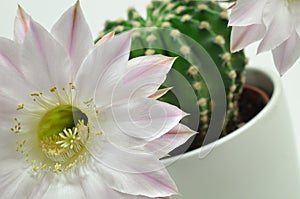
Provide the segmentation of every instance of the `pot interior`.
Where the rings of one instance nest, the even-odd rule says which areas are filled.
[[[246,73],[246,83],[253,86],[258,88],[262,90],[268,94],[271,97],[273,93],[274,89],[274,85],[270,77],[268,76],[264,73],[258,70],[254,69],[248,69]]]
[[[271,99],[272,96],[274,91],[274,83],[269,75],[259,70],[255,69],[247,69],[246,74],[246,84],[256,88],[258,88],[254,90],[261,90],[257,93],[265,93],[263,94]],[[192,151],[204,146],[203,141],[205,137],[201,138],[200,139],[198,134],[198,137],[196,136],[187,141],[185,144],[179,147],[170,153],[171,156],[173,156],[185,153],[185,152]],[[256,110],[247,109],[240,111],[242,115],[246,112],[245,117],[243,115],[241,121],[237,122],[240,124],[233,124],[234,127],[230,130],[228,136],[229,134],[233,134],[237,128],[237,126],[242,126],[243,124],[248,122],[258,115],[261,111],[265,108],[266,104],[260,105],[261,107]],[[253,103],[255,104],[250,104],[252,105],[254,109],[257,108],[257,104]],[[210,144],[215,141],[213,139],[211,142],[204,144],[206,145]],[[227,135],[223,136],[216,140],[219,140],[227,136]],[[247,91],[249,89],[248,85],[247,87]],[[244,121],[244,118],[248,118],[246,119]],[[201,140],[201,144],[200,142],[199,140]],[[250,97],[253,98],[253,96]],[[246,91],[246,86],[245,89]],[[260,97],[262,96],[257,96]]]

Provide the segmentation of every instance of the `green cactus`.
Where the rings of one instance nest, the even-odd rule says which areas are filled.
[[[244,75],[244,71],[247,60],[242,52],[230,54],[230,35],[231,29],[227,26],[228,22],[228,18],[227,11],[214,2],[205,0],[200,0],[194,1],[184,0],[165,0],[163,1],[152,1],[147,7],[147,16],[144,20],[139,13],[133,8],[128,8],[128,20],[120,19],[116,21],[110,21],[106,22],[104,30],[100,34],[99,40],[105,33],[113,31],[117,33],[123,32],[134,28],[151,27],[170,29],[170,40],[162,40],[158,35],[150,32],[146,34],[138,35],[142,40],[141,41],[147,42],[147,47],[151,46],[151,42],[163,42],[168,50],[174,43],[179,44],[184,43],[175,38],[180,33],[186,35],[198,42],[207,51],[214,61],[218,68],[224,83],[227,95],[227,116],[224,129],[222,135],[226,135],[229,131],[233,130],[230,124],[234,123],[237,118],[238,112],[238,100],[245,80]],[[196,67],[191,65],[183,58],[178,58],[172,67],[185,76],[192,86],[198,99],[198,103],[200,110],[200,114],[199,133],[197,142],[202,142],[209,124],[211,109],[210,97],[206,85]],[[144,55],[157,54],[163,54],[169,56],[176,56],[169,52],[159,49],[144,48],[146,49],[131,52],[131,58]],[[159,99],[177,105],[176,99],[169,94]],[[184,54],[188,54],[190,50],[188,46],[182,45],[179,50]]]

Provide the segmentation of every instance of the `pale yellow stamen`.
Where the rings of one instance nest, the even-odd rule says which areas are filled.
[[[25,109],[24,108],[24,104],[18,104],[18,105],[16,109],[17,110]]]
[[[76,144],[75,142],[81,139],[79,135],[78,134],[78,129],[76,128],[73,129],[75,130],[69,129],[64,129],[62,133],[59,133],[59,137],[63,139],[61,140],[56,142],[56,144],[60,145],[61,147],[65,148],[70,147],[68,148],[72,149],[74,148],[74,144]]]

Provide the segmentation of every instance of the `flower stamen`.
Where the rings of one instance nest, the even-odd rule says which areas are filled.
[[[54,103],[45,97],[42,92],[36,92],[29,94],[33,97],[33,101],[37,103],[39,106],[46,110],[50,110],[48,109],[50,108],[58,105]]]
[[[20,104],[18,104],[16,110],[20,110],[24,109],[24,104],[22,103]]]
[[[88,131],[88,127],[84,125],[84,120],[80,120],[75,128],[66,128],[61,132],[56,135],[56,134],[50,136],[46,136],[42,138],[41,142],[41,146],[42,150],[48,159],[49,159],[55,162],[61,163],[65,163],[77,156],[82,152],[87,141],[89,132]]]
[[[78,128],[76,127],[75,127],[73,132],[73,130],[69,128],[70,129],[64,129],[62,133],[59,133],[59,137],[63,139],[61,140],[56,142],[56,144],[60,145],[61,147],[65,148],[69,147],[72,150],[74,148],[74,144],[75,144],[81,139],[79,135],[78,134]]]

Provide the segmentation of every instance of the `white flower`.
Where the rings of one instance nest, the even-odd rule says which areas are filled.
[[[249,44],[259,40],[261,40],[260,44],[258,48],[258,53],[270,50],[272,51],[274,62],[277,69],[282,76],[296,61],[300,55],[300,0],[238,0],[236,4],[233,8],[230,17],[229,25],[233,26],[231,38],[231,47],[232,51],[237,51],[242,49]]]
[[[67,198],[80,199],[107,198],[116,199],[129,198],[152,198],[169,196],[178,192],[175,184],[159,159],[175,148],[184,143],[194,132],[179,122],[186,114],[177,107],[155,100],[166,91],[156,91],[163,82],[175,59],[158,55],[141,57],[128,61],[131,41],[129,33],[114,37],[112,32],[94,46],[93,39],[78,2],[65,13],[54,26],[50,34],[40,25],[29,17],[20,7],[15,23],[15,41],[0,38],[0,142],[0,184],[1,198],[18,199],[63,199]]]

